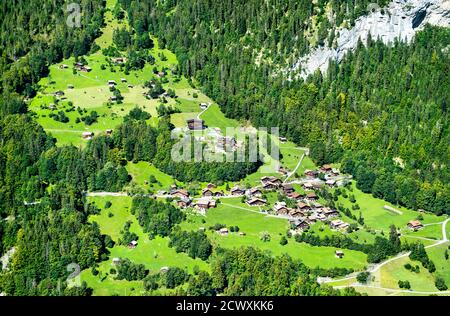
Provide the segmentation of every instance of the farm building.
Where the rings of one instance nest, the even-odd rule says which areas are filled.
[[[298,200],[304,197],[303,195],[297,192],[293,192],[289,194],[287,194],[288,198],[296,200]]]
[[[297,230],[303,231],[308,229],[309,228],[309,224],[304,220],[300,219],[296,219],[291,221],[290,222],[291,227]]]
[[[227,228],[222,228],[217,232],[222,236],[227,236],[229,232]]]
[[[310,201],[311,202],[318,200],[318,196],[314,193],[308,193],[306,196],[306,200]]]
[[[190,205],[192,201],[188,198],[182,198],[176,202],[178,207],[182,208],[186,208]]]
[[[414,220],[410,221],[407,225],[408,228],[414,231],[416,231],[422,228],[423,228],[423,224],[418,220]]]
[[[282,187],[285,194],[290,194],[294,192],[294,189],[292,185],[290,184],[283,184]]]
[[[297,204],[297,208],[300,210],[305,211],[312,209],[311,208],[310,206],[302,202],[298,202]]]
[[[117,265],[121,263],[121,262],[120,258],[113,258],[112,260],[112,264],[115,265]]]
[[[262,193],[260,189],[258,188],[253,188],[249,190],[250,197],[251,196],[256,196],[258,197],[262,196]]]
[[[191,119],[187,120],[188,129],[193,130],[203,130],[204,128],[204,121],[200,119]]]
[[[343,258],[344,256],[344,252],[339,250],[336,250],[335,252],[335,256],[338,258]]]
[[[128,244],[128,248],[133,249],[137,247],[138,243],[138,242],[134,240],[132,241]]]
[[[339,220],[334,220],[330,222],[330,228],[334,229],[338,229],[343,230],[350,226],[349,225],[348,223],[341,221],[343,220],[337,219]]]

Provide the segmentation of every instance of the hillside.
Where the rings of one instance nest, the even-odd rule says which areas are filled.
[[[378,1],[381,10],[373,12],[369,0],[328,1],[286,0],[165,1],[149,0],[81,1],[81,25],[72,30],[68,23],[67,1],[4,1],[1,5],[0,85],[0,296],[274,296],[449,295],[450,203],[449,100],[450,30],[447,26],[449,9],[447,0]],[[402,18],[404,26],[384,24],[389,19]]]

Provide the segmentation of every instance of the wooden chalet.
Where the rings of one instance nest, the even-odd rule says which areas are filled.
[[[227,236],[229,232],[230,231],[226,228],[222,228],[218,231],[219,235],[223,236]]]
[[[339,219],[338,220],[334,220],[330,222],[330,228],[334,229],[338,229],[342,230],[345,229],[350,226],[349,224]]]
[[[258,198],[253,198],[249,200],[248,199],[247,204],[250,206],[262,206],[266,204],[266,200]]]
[[[262,191],[258,188],[251,188],[249,191],[250,196],[255,196],[259,197],[262,196]]]
[[[302,202],[298,202],[297,204],[297,208],[302,211],[308,211],[312,208],[310,206]]]
[[[290,221],[291,226],[293,229],[303,231],[309,229],[309,224],[304,220],[300,219],[296,219],[292,221]]]
[[[326,181],[326,185],[330,187],[335,187],[336,185],[336,180],[335,180],[330,179]]]
[[[311,201],[317,201],[319,199],[317,195],[314,193],[308,193],[306,196],[306,200]]]
[[[332,168],[333,169],[331,165],[327,164],[325,165],[323,165],[320,169],[320,171],[324,173],[328,173],[332,172]]]
[[[306,170],[304,174],[306,174],[304,175],[310,178],[314,178],[317,177],[318,173],[317,171],[311,170]]]
[[[182,208],[186,208],[189,207],[192,201],[188,198],[183,198],[181,199],[176,201],[178,207]]]
[[[261,182],[264,186],[265,183],[271,183],[276,185],[277,186],[281,185],[282,183],[283,182],[279,179],[273,176],[265,176],[261,178]]]
[[[128,244],[128,248],[133,249],[137,247],[138,243],[138,242],[134,240],[132,241]]]
[[[338,217],[339,217],[339,215],[338,211],[333,209],[327,208],[323,208],[322,213],[322,214],[326,216],[327,219]]]
[[[291,209],[290,211],[289,209],[289,214],[288,214],[289,216],[294,218],[303,217],[305,216],[305,213],[297,209]]]

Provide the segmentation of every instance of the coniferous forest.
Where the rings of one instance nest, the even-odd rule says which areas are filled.
[[[350,28],[358,17],[365,15],[370,0],[225,0],[221,1],[207,0],[117,0],[129,22],[130,32],[118,29],[112,35],[115,47],[102,50],[104,56],[139,47],[130,56],[127,71],[140,69],[155,59],[145,53],[154,45],[148,34],[157,35],[160,48],[173,50],[179,62],[178,70],[196,88],[215,101],[226,116],[259,127],[279,127],[281,134],[297,145],[310,148],[310,156],[316,165],[339,164],[343,173],[351,174],[359,190],[396,205],[437,215],[450,215],[450,137],[449,133],[450,71],[450,29],[428,26],[409,43],[397,41],[389,46],[371,37],[365,46],[362,42],[339,63],[331,62],[326,73],[317,72],[305,79],[292,80],[283,72],[316,46],[333,45],[337,27],[345,23]],[[157,125],[147,124],[152,115],[136,107],[110,135],[96,135],[83,147],[60,145],[38,122],[24,100],[35,97],[40,88],[38,82],[49,74],[49,66],[71,57],[78,58],[101,50],[95,42],[105,24],[105,0],[80,0],[83,15],[80,28],[70,29],[66,22],[69,14],[65,9],[70,0],[1,0],[0,9],[0,256],[14,247],[15,252],[8,271],[0,271],[0,291],[9,295],[90,296],[93,290],[84,282],[79,288],[67,285],[68,265],[76,261],[82,270],[93,269],[110,258],[111,239],[90,217],[102,211],[86,197],[86,192],[122,192],[133,181],[126,164],[145,162],[177,180],[187,183],[240,181],[258,170],[262,162],[217,163],[213,162],[174,162],[170,155],[175,141],[171,137],[170,108],[160,108]],[[149,274],[143,265],[126,260],[118,269],[118,280],[142,281],[146,291],[156,291],[161,287],[177,289],[179,295],[311,295],[360,296],[354,288],[337,289],[317,283],[317,276],[333,276],[354,270],[314,269],[287,255],[272,256],[269,252],[251,247],[228,249],[217,246],[205,231],[183,231],[178,225],[186,220],[185,214],[172,204],[138,196],[132,199],[131,214],[149,239],[169,238],[168,247],[193,259],[209,263],[210,271],[187,272],[181,269],[169,269],[170,273]],[[312,234],[297,235],[289,241],[316,247],[336,247],[363,253],[367,262],[378,263],[403,251],[412,251],[412,258],[431,266],[422,245],[401,244],[394,225],[388,238],[377,236],[370,245],[344,237],[321,238]],[[127,246],[134,238],[127,225],[121,233],[120,242]],[[329,11],[336,16],[333,24],[327,18]],[[378,0],[381,7],[390,1]]]

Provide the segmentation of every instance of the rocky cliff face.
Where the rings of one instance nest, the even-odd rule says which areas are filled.
[[[351,29],[343,28],[338,28],[338,35],[335,43],[330,47],[326,46],[316,48],[309,54],[299,59],[287,72],[291,74],[291,79],[301,77],[305,78],[319,69],[324,73],[327,69],[330,60],[334,60],[341,61],[347,52],[356,48],[359,38],[365,44],[370,33],[373,39],[379,38],[386,44],[392,43],[397,38],[401,40],[409,42],[414,37],[415,33],[423,28],[427,23],[439,26],[450,27],[450,0],[394,0],[386,8],[378,8],[375,5],[369,8],[371,13],[367,16],[361,17],[355,22],[355,26]]]

